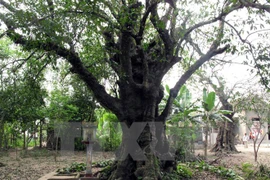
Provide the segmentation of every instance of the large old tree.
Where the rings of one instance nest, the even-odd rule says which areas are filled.
[[[233,112],[229,114],[224,115],[232,121],[222,121],[218,122],[218,132],[216,140],[216,142],[211,149],[212,152],[216,152],[220,153],[224,152],[228,153],[229,152],[233,153],[234,152],[238,152],[235,146],[235,133],[234,131],[236,126],[236,122],[233,118],[234,114],[235,114],[233,106],[229,99],[231,98],[232,94],[233,88],[228,91],[225,86],[225,83],[220,76],[219,78],[215,72],[214,72],[212,76],[212,80],[210,77],[205,76],[201,74],[200,77],[201,77],[201,81],[204,81],[210,85],[213,89],[218,97],[221,104],[220,110],[227,110]],[[216,80],[217,82],[215,83],[212,81]],[[228,92],[225,91],[227,90]]]
[[[80,0],[50,0],[44,1],[22,0],[14,0],[10,1],[0,0],[2,29],[2,36],[7,36],[15,43],[20,45],[26,50],[36,53],[45,53],[46,59],[43,55],[40,61],[44,61],[44,69],[49,64],[55,65],[57,60],[64,60],[69,63],[71,72],[77,75],[93,93],[96,99],[100,104],[114,113],[118,117],[119,121],[124,123],[131,129],[136,126],[136,122],[150,123],[144,129],[129,135],[130,131],[123,131],[123,141],[120,156],[121,161],[118,161],[110,179],[135,179],[139,177],[146,179],[161,179],[160,170],[168,170],[173,163],[160,158],[165,154],[168,160],[172,156],[169,152],[165,134],[162,126],[154,126],[150,122],[158,122],[164,125],[171,108],[173,101],[182,85],[188,80],[193,73],[214,56],[230,51],[230,38],[237,34],[233,23],[242,23],[242,19],[238,21],[237,16],[229,16],[236,21],[229,22],[225,19],[234,12],[245,11],[245,3],[237,1],[219,1],[219,3],[213,3],[206,1],[147,0],[143,1],[135,0]],[[184,70],[172,89],[166,105],[162,112],[158,112],[158,107],[163,95],[162,80],[164,76],[178,62],[184,66]],[[142,151],[146,159],[136,160],[130,155],[124,156],[130,152],[129,141],[139,144],[138,152]],[[115,93],[111,95],[108,88],[101,83],[105,79],[109,79]],[[199,48],[201,53],[193,53],[192,48]],[[225,32],[231,32],[230,36],[224,36]],[[137,143],[134,136],[140,134]],[[122,129],[127,129],[124,124]]]

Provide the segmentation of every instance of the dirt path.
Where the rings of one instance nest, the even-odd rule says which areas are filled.
[[[43,149],[43,151],[29,151],[29,154],[25,154],[21,151],[17,152],[11,152],[3,154],[4,153],[0,154],[0,162],[4,164],[3,168],[0,165],[0,180],[36,180],[40,177],[59,168],[62,168],[67,166],[74,162],[85,162],[85,158],[86,154],[83,152],[76,152],[73,154],[59,157],[55,160],[54,153]],[[243,145],[238,145],[237,148],[242,153],[234,154],[230,154],[220,159],[218,163],[223,166],[230,168],[235,169],[242,166],[242,164],[247,162],[255,165],[254,158],[253,148],[250,144],[248,148],[244,148]],[[258,156],[258,162],[263,164],[270,165],[270,147],[264,146],[260,148]],[[102,153],[104,152],[94,152],[93,161],[99,161],[111,159],[114,157],[112,152]],[[210,161],[216,158],[213,153],[209,152],[209,159]],[[203,150],[197,150],[195,154],[203,154]]]

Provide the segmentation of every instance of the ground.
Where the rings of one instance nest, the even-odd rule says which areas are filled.
[[[54,152],[48,151],[44,149],[42,150],[30,150],[27,155],[22,151],[18,151],[16,154],[16,151],[7,152],[0,154],[0,163],[3,163],[4,165],[2,168],[0,164],[0,180],[36,180],[46,174],[56,170],[67,166],[74,162],[85,162],[86,152],[74,152],[73,155],[71,154],[61,156],[60,154],[55,160],[55,156]],[[100,161],[107,160],[113,157],[113,152],[107,152],[106,153],[100,152],[95,152],[93,157],[93,161]]]
[[[85,157],[87,155],[83,152],[76,152],[72,155],[60,156],[55,159],[55,153],[50,151],[44,150],[40,150],[36,151],[30,150],[27,155],[22,151],[14,151],[2,152],[0,155],[0,180],[38,180],[42,176],[55,170],[69,165],[73,162],[85,162]],[[241,145],[237,145],[237,149],[242,152],[238,154],[230,154],[225,156],[221,159],[219,159],[215,162],[223,166],[237,170],[245,162],[256,164],[254,161],[253,147],[251,145],[246,149]],[[260,148],[258,156],[258,162],[263,164],[270,165],[270,160],[269,156],[270,152],[270,145],[265,145]],[[95,152],[93,157],[93,161],[100,161],[107,160],[113,158],[113,152]],[[204,180],[213,179],[220,179],[209,173],[204,173],[199,174],[195,179],[206,179]],[[218,158],[214,154],[209,152],[209,161],[211,161]],[[197,150],[195,155],[202,154],[203,150]]]

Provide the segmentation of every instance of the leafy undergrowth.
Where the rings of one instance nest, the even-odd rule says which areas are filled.
[[[93,165],[91,166],[96,167],[102,167],[100,168],[110,166],[113,164],[113,160],[107,160],[103,161],[93,162]]]
[[[220,166],[212,166],[202,161],[202,162],[183,163],[179,163],[176,170],[171,173],[163,173],[163,175],[162,180],[167,180],[186,179],[197,179],[195,180],[202,179],[219,179],[238,180],[243,180],[245,179],[241,177],[235,173],[232,169],[228,169],[224,167]]]
[[[243,173],[243,177],[247,180],[254,180],[252,179],[261,180],[269,180],[270,178],[270,168],[268,166],[261,164],[256,165],[256,166],[252,164],[248,163],[243,163],[241,168],[240,169]]]
[[[184,179],[190,179],[192,178],[194,173],[192,169],[188,166],[186,165],[188,164],[178,164],[177,167],[176,171],[175,171],[172,173],[162,173],[162,179],[165,180]]]
[[[195,180],[202,179],[218,179],[239,180],[243,180],[245,179],[238,175],[231,169],[228,169],[224,167],[220,166],[213,166],[206,163],[202,161],[202,162],[183,163],[179,163],[175,171],[169,173],[165,172],[161,172],[162,178],[162,180],[173,180],[184,179],[188,180],[188,179],[192,180],[197,179]],[[113,167],[113,161],[103,161],[99,162],[97,162],[94,164],[96,167],[100,167],[104,168],[99,172],[99,177],[102,177],[106,179],[105,177],[109,177]]]
[[[217,166],[209,165],[203,161],[201,162],[193,162],[188,164],[189,167],[195,169],[199,171],[205,171],[210,172],[223,179],[232,180],[244,180],[244,178],[238,175],[234,170],[226,168],[222,166]]]
[[[254,165],[248,163],[244,163],[239,169],[241,173],[241,176],[237,174],[234,170],[220,166],[216,166],[210,165],[203,161],[199,162],[178,163],[176,169],[172,172],[169,173],[165,172],[161,172],[162,180],[190,179],[196,180],[201,179],[215,179],[238,180],[254,180],[252,179],[261,180],[266,180],[270,179],[270,168],[265,165],[259,165],[255,167]],[[98,175],[104,179],[108,178],[113,169],[113,161],[111,160],[102,161],[94,162],[92,166],[94,168],[102,168]],[[86,168],[86,163],[81,163],[73,162],[70,166],[56,170],[60,174],[68,174],[76,172],[83,172]]]
[[[84,163],[79,163],[76,162],[72,163],[70,166],[60,169],[59,168],[56,172],[60,174],[70,174],[76,172],[81,172],[85,170],[86,168],[86,164]]]
[[[86,170],[86,165],[85,163],[81,163],[75,162],[73,163],[69,166],[62,168],[58,169],[56,172],[60,174],[69,174],[77,172],[81,172]],[[111,165],[112,167],[113,161],[111,160],[107,160],[103,161],[93,162],[92,167],[93,168],[103,168],[102,171],[103,173],[107,173],[106,169],[110,169]]]
[[[237,174],[233,169],[222,167],[224,166],[216,166],[210,165],[202,161],[203,162],[180,163],[177,166],[177,170],[172,173],[164,173],[162,179],[165,180],[186,179],[214,179],[239,180],[269,180],[270,178],[270,169],[268,166],[261,164],[257,165],[253,165],[249,163],[243,163],[241,168],[239,168],[241,173],[242,174]]]

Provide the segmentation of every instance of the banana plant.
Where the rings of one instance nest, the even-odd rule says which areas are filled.
[[[216,121],[222,121],[226,120],[231,122],[231,121],[227,116],[226,118],[225,114],[229,114],[233,112],[232,111],[224,110],[216,110],[215,105],[215,99],[216,95],[215,92],[209,92],[209,94],[205,88],[204,87],[203,92],[202,109],[198,111],[200,113],[196,116],[201,116],[202,121],[204,125],[204,130],[205,130],[204,134],[205,134],[204,153],[206,159],[207,161],[207,155],[208,139],[209,131],[210,127],[216,124]]]
[[[196,116],[195,118],[193,114],[195,114],[199,108],[200,107],[196,106],[197,101],[192,100],[192,95],[186,86],[182,86],[182,87],[179,92],[173,103],[173,112],[169,119],[167,121],[167,134],[172,138],[171,141],[172,145],[176,148],[178,153],[177,156],[178,160],[185,161],[191,156],[194,151],[194,141],[196,138],[196,134],[198,126],[198,122],[196,122]],[[168,86],[166,86],[165,97],[165,98],[169,96],[170,91]]]
[[[192,102],[192,95],[186,86],[182,86],[178,94],[173,103],[173,112],[171,117],[169,118],[168,123],[177,122],[184,122],[188,120],[194,121],[196,118],[195,119],[193,115],[192,117],[192,113],[197,112],[197,111],[199,107],[195,105],[198,102],[196,101]],[[166,93],[165,98],[168,98],[170,91],[169,87],[166,84]]]

